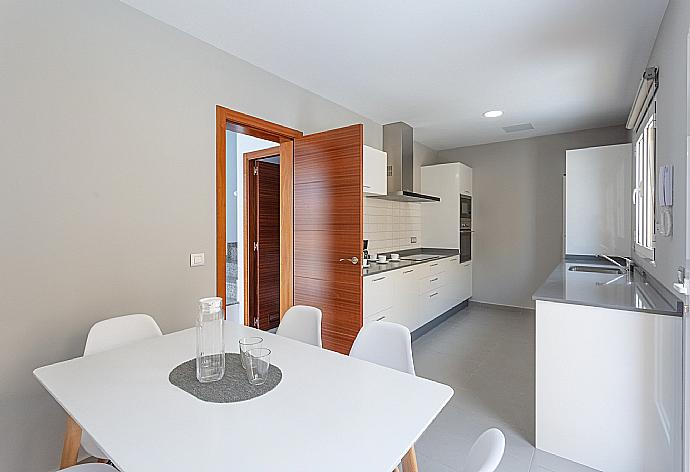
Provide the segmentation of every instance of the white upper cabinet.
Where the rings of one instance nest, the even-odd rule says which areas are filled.
[[[460,173],[460,193],[464,195],[472,196],[472,168],[460,163],[459,171]]]
[[[459,234],[460,194],[471,195],[472,191],[472,169],[464,164],[455,162],[421,167],[421,192],[441,197],[441,201],[422,204],[422,243],[425,247],[454,249],[459,248]]]
[[[387,153],[371,147],[364,145],[363,154],[363,191],[365,195],[387,195]]]

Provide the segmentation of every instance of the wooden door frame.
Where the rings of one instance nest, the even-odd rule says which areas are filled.
[[[277,156],[280,156],[280,146],[276,146],[270,148],[248,152],[243,154],[243,179],[244,183],[243,202],[243,216],[244,264],[244,322],[245,326],[249,326],[250,319],[249,314],[250,294],[249,290],[250,286],[249,279],[249,264],[252,252],[249,248],[250,240],[250,227],[249,223],[250,217],[249,213],[250,207],[249,200],[250,190],[250,166],[254,160]],[[281,302],[281,317],[284,312],[283,307]],[[281,258],[281,270],[282,268],[282,256]],[[281,247],[282,245],[282,234],[281,236]],[[281,197],[281,206],[283,201]]]
[[[281,234],[280,247],[280,307],[281,317],[293,303],[293,197],[294,189],[293,178],[294,164],[293,160],[294,140],[303,136],[302,132],[217,105],[216,110],[216,294],[222,298],[224,308],[226,304],[226,201],[226,158],[226,134],[227,130],[279,143],[280,167],[280,190],[281,196],[280,219]],[[245,325],[248,321],[247,292],[245,288],[244,298],[245,310]],[[245,262],[245,273],[247,268]]]

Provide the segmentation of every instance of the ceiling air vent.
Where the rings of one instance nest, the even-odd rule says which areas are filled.
[[[522,123],[524,124],[510,125],[512,126],[503,127],[502,129],[507,133],[511,133],[523,131],[532,130],[534,129],[534,126],[530,123]]]

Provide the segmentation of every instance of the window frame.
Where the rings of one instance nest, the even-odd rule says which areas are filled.
[[[633,249],[634,253],[649,261],[654,262],[655,258],[656,228],[656,181],[657,177],[656,166],[657,155],[656,124],[656,100],[654,100],[647,111],[634,138],[634,151],[633,220],[634,224],[633,239]]]

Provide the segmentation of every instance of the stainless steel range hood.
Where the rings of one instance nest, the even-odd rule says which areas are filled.
[[[388,124],[383,126],[383,150],[387,152],[388,158],[388,173],[387,182],[388,194],[379,198],[396,201],[415,202],[440,202],[440,197],[421,194],[413,191],[413,180],[414,176],[413,165],[413,130],[411,126],[402,122]]]

